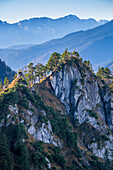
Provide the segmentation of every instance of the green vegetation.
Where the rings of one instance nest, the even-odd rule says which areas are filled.
[[[65,117],[60,117],[62,116],[58,113],[56,113],[52,107],[46,107],[45,110],[47,114],[47,116],[50,121],[52,125],[53,132],[60,138],[64,140],[67,146],[67,147],[72,148],[76,148],[77,146],[77,139],[78,137],[76,133],[75,132],[71,132],[70,127],[68,121],[69,120]]]
[[[67,147],[74,148],[78,147],[77,146],[77,135],[75,132],[71,132],[70,129],[70,127],[67,118],[64,116],[63,118],[60,113],[55,112],[53,108],[48,106],[45,106],[43,101],[41,99],[39,95],[35,92],[34,91],[32,95],[26,86],[17,84],[14,88],[6,90],[8,91],[6,92],[1,94],[0,97],[0,114],[2,120],[3,116],[5,116],[6,118],[7,114],[8,106],[11,104],[17,104],[27,109],[29,108],[29,105],[28,100],[32,101],[31,102],[36,108],[45,110],[45,111],[47,115],[47,118],[44,116],[40,115],[39,114],[39,119],[43,124],[43,122],[47,123],[47,119],[48,118],[50,121],[52,125],[53,131],[58,137],[65,140]],[[18,91],[19,91],[23,94],[23,98],[22,95],[20,98]],[[54,118],[54,122],[53,120]]]
[[[30,158],[32,163],[34,167],[35,168],[44,169],[44,167],[48,168],[48,164],[45,158],[45,154],[44,149],[45,149],[42,141],[37,141],[33,143],[32,142],[33,149],[34,147],[35,153],[32,149],[31,152],[30,150],[31,154]]]
[[[0,82],[0,92],[1,92],[3,87],[2,82]]]
[[[63,53],[61,57],[62,57],[62,60],[67,60],[68,59],[70,55],[67,48],[66,49]]]
[[[29,109],[29,105],[28,100],[24,97],[20,99],[18,103],[18,104],[27,109]]]
[[[15,168],[16,169],[20,169],[27,170],[31,169],[29,168],[28,153],[28,149],[25,143],[25,139],[28,139],[28,136],[27,135],[23,124],[20,124],[16,127],[14,137],[13,139],[15,144],[13,149],[16,157]]]
[[[15,73],[13,78],[14,80],[17,76],[17,73]]]
[[[83,86],[84,84],[84,79],[83,77],[80,81]]]
[[[29,143],[29,146],[28,143],[26,140],[28,140],[28,136],[24,127],[24,125],[20,123],[19,125],[15,126],[16,127],[12,129],[12,133],[10,133],[10,138],[8,137],[9,142],[8,140],[7,142],[7,138],[0,128],[0,170],[11,170],[15,169],[20,170],[20,169],[25,170],[30,170],[35,168],[44,169],[45,167],[48,168],[48,164],[45,158],[45,155],[43,142],[40,141]]]
[[[28,88],[23,85],[19,84],[16,84],[14,88],[9,89],[0,95],[0,120],[7,117],[8,111],[9,104],[10,105],[18,104],[27,109],[29,108],[29,106],[28,99],[29,101],[30,99],[31,103],[35,103],[33,95],[32,95],[28,89]],[[21,93],[18,93],[20,90]],[[23,96],[21,96],[21,95],[22,92]]]
[[[108,79],[112,78],[112,75],[110,70],[107,66],[105,69],[102,67],[98,69],[97,76],[104,80],[104,79],[108,78]]]
[[[51,55],[51,56],[46,65],[46,70],[47,68],[48,72],[53,71],[59,63],[60,59],[61,59],[61,55],[59,53],[55,52]]]
[[[60,65],[62,69],[62,67],[65,61],[70,65],[74,62],[76,63],[74,64],[78,64],[79,53],[75,51],[73,53],[69,53],[67,48],[63,53],[62,55],[56,52],[52,53],[52,54],[50,58],[45,66],[40,63],[38,63],[38,64],[34,66],[33,63],[31,63],[26,67],[24,68],[25,72],[24,70],[24,75],[26,78],[28,83],[32,84],[36,82],[36,81],[40,82],[41,79],[43,79],[53,71],[56,67]]]
[[[4,81],[4,85],[7,86],[8,86],[10,82],[7,76]]]
[[[92,110],[89,111],[89,116],[94,117],[96,119],[98,119],[98,117],[97,113]]]
[[[88,70],[89,68],[92,72],[92,65],[89,60],[87,61],[85,60],[84,62],[87,67]]]
[[[15,88],[13,89],[8,89],[7,92],[2,93],[0,96],[0,120],[4,118],[6,118],[6,117],[8,110],[8,106],[12,104],[12,105],[18,102],[18,93]]]
[[[101,135],[100,138],[102,141],[108,141],[109,139],[107,136],[103,135]]]
[[[0,128],[0,170],[12,170],[12,156],[9,149],[9,146],[7,145],[5,133],[4,135],[1,130]]]
[[[54,154],[51,155],[52,157],[53,162],[57,163],[56,164],[61,166],[62,170],[64,170],[66,167],[66,162],[61,152],[61,148],[59,147],[51,147],[51,148],[54,153]]]
[[[111,81],[110,86],[111,92],[113,92],[113,79],[112,82]]]

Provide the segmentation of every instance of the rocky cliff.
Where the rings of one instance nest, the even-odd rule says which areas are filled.
[[[9,87],[0,94],[0,125],[1,129],[0,133],[5,134],[7,143],[9,148],[10,158],[6,159],[6,165],[3,161],[0,168],[3,169],[8,163],[12,165],[11,169],[74,169],[105,169],[107,168],[112,169],[113,136],[111,131],[112,129],[113,118],[112,105],[113,99],[112,94],[108,86],[95,76],[89,68],[79,58],[73,57],[65,61],[55,69],[51,75],[39,84],[35,84],[28,88],[25,82],[23,82],[21,78],[17,78],[11,83]],[[2,140],[0,137],[0,149],[2,145]],[[1,160],[4,160],[3,153],[1,158]],[[19,160],[23,157],[22,161]]]
[[[112,106],[112,95],[110,89],[97,78],[80,60],[78,63],[78,60],[73,58],[73,62],[69,61],[65,64],[64,64],[60,70],[56,70],[50,77],[50,79],[51,85],[54,90],[55,94],[59,99],[61,102],[65,107],[67,113],[72,116],[75,121],[78,125],[78,127],[81,127],[84,123],[89,126],[94,128],[96,134],[92,136],[92,131],[91,134],[90,139],[86,139],[85,140],[86,129],[84,129],[84,133],[79,135],[84,135],[82,136],[81,137],[85,144],[86,140],[87,140],[87,147],[88,149],[92,149],[92,151],[95,155],[99,157],[104,158],[106,150],[107,148],[108,152],[109,158],[112,159],[113,137],[111,133],[109,135],[109,128],[112,129],[112,123],[113,125],[112,118],[113,114],[111,104]],[[99,141],[99,143],[98,144],[97,134],[101,136],[105,135],[107,140],[103,141],[101,146]]]

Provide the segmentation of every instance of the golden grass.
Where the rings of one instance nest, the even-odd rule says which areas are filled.
[[[56,111],[61,111],[62,115],[63,114],[65,113],[65,109],[63,105],[59,100],[54,94],[54,92],[50,85],[48,80],[46,78],[46,81],[42,81],[42,83],[36,84],[34,86],[35,90],[39,95],[43,101],[44,101],[45,105],[53,107]]]

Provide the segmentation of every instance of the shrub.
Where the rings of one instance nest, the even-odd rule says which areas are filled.
[[[26,109],[29,109],[29,103],[27,99],[25,98],[21,98],[18,103],[20,105]]]
[[[109,139],[107,136],[103,135],[101,135],[100,138],[104,141],[108,141]]]
[[[74,80],[73,83],[75,86],[77,84],[77,80]]]
[[[94,117],[96,119],[98,119],[98,117],[97,113],[92,111],[91,109],[89,112],[89,116]]]
[[[62,154],[61,153],[61,149],[58,147],[54,147],[53,151],[54,149],[54,154],[52,155],[53,157],[54,162],[61,166],[63,170],[65,167],[66,162]]]
[[[33,145],[36,151],[40,152],[41,154],[44,150],[43,142],[41,141],[37,141],[33,143]]]
[[[82,156],[82,155],[79,149],[76,150],[78,151],[72,151],[72,155],[73,155],[77,158],[81,158]]]
[[[45,167],[48,168],[48,163],[45,158],[42,154],[38,153],[32,151],[31,155],[31,159],[33,163],[35,168],[44,169]]]
[[[84,79],[83,77],[80,81],[83,86],[84,84]]]

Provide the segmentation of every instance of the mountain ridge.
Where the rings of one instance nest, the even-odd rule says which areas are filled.
[[[6,22],[0,22],[0,32],[1,30],[0,36],[1,38],[0,43],[0,47],[3,48],[12,46],[16,45],[29,44],[39,44],[52,39],[55,38],[63,37],[65,35],[69,33],[81,30],[84,30],[95,27],[101,24],[102,23],[100,23],[93,19],[79,19],[77,16],[73,15],[69,15],[61,18],[55,19],[53,19],[44,17],[40,18],[33,18],[28,20],[24,20],[13,24],[10,24]],[[103,24],[109,21],[103,21],[103,22],[102,25]]]
[[[62,38],[56,39],[46,42],[42,44],[27,48],[28,49],[16,50],[8,49],[0,50],[0,58],[5,59],[5,60],[8,64],[14,68],[14,56],[16,60],[17,58],[18,60],[18,65],[19,66],[15,65],[15,69],[22,67],[30,62],[32,62],[31,61],[36,63],[41,62],[46,63],[51,54],[56,50],[57,51],[60,53],[61,53],[66,49],[64,48],[68,48],[69,51],[73,51],[74,50],[78,51],[85,61],[86,60],[90,60],[93,65],[99,63],[100,63],[100,59],[102,63],[112,60],[112,56],[113,54],[111,45],[109,46],[105,45],[108,43],[109,44],[113,44],[109,41],[110,38],[112,43],[113,39],[113,19],[112,21],[104,25],[86,31],[82,31],[71,33],[67,35]],[[101,49],[100,47],[98,42],[101,41]],[[105,46],[107,50],[103,50],[103,46]],[[93,53],[94,57],[92,59],[91,57]],[[93,50],[91,52],[91,48],[92,46]],[[109,50],[110,52],[108,56],[108,54]],[[104,58],[101,57],[104,56]],[[101,50],[99,51],[100,48]],[[96,42],[96,46],[95,44]]]

